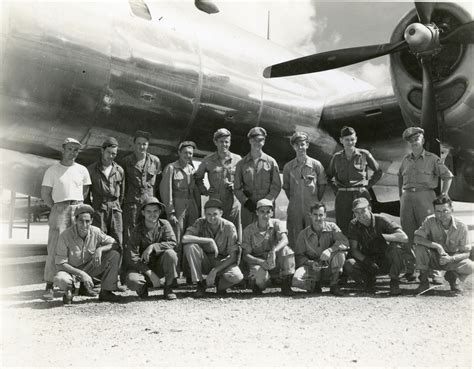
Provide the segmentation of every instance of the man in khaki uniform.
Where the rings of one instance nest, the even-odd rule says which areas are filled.
[[[453,175],[438,156],[423,149],[424,139],[424,129],[417,127],[409,127],[403,133],[403,137],[409,144],[412,152],[406,155],[403,160],[399,170],[399,189],[401,202],[400,217],[401,226],[410,239],[405,250],[407,272],[404,277],[410,281],[414,281],[415,256],[413,243],[414,233],[421,225],[425,218],[433,213],[433,207],[432,203],[436,196],[435,191],[438,185],[438,180],[441,179],[441,193],[446,195],[450,187]],[[434,273],[433,283],[440,284],[442,281],[439,272]]]
[[[421,293],[429,289],[428,273],[430,269],[445,270],[445,278],[450,284],[451,291],[458,293],[462,291],[457,282],[458,278],[463,281],[474,272],[474,263],[472,260],[472,252],[469,237],[468,227],[459,220],[453,217],[453,209],[451,199],[446,195],[442,195],[433,200],[434,210],[435,214],[427,217],[419,229],[415,231],[414,242],[417,244],[416,249],[416,255],[417,267],[420,271],[420,284],[416,292]]]
[[[232,222],[235,226],[239,236],[239,240],[241,240],[241,206],[234,194],[234,176],[237,162],[241,160],[240,156],[229,151],[231,140],[231,132],[224,128],[220,128],[214,134],[213,141],[218,150],[204,158],[195,174],[196,183],[200,190],[201,194],[212,198],[219,199],[223,205],[223,218]],[[203,180],[206,173],[209,183],[209,189],[206,188]]]
[[[291,282],[295,269],[295,263],[294,252],[288,245],[288,241],[285,224],[277,219],[272,218],[273,214],[273,202],[267,199],[262,199],[257,202],[257,221],[247,226],[243,232],[243,241],[242,245],[244,262],[249,266],[249,279],[254,293],[260,294],[265,290],[269,283],[271,278],[281,278],[282,282],[281,291],[284,296],[290,296],[294,294],[291,288]]]
[[[179,260],[179,268],[182,269],[186,277],[189,277],[189,271],[183,259],[181,241],[184,231],[200,217],[200,211],[201,205],[200,198],[200,194],[195,182],[195,169],[192,160],[194,151],[196,147],[195,143],[191,141],[185,141],[180,143],[178,149],[179,159],[176,161],[166,166],[160,186],[160,192],[161,198],[166,207],[167,217],[173,228],[178,243],[177,252]]]
[[[254,127],[249,131],[247,136],[252,150],[240,161],[237,164],[234,181],[234,193],[243,206],[241,215],[243,229],[256,220],[256,216],[255,212],[257,202],[262,199],[267,199],[274,202],[281,190],[281,183],[277,161],[262,151],[267,134],[264,128],[258,127]]]
[[[321,281],[325,280],[329,280],[330,288],[330,293],[336,296],[343,296],[338,285],[339,277],[344,265],[346,258],[346,254],[349,249],[349,240],[343,235],[338,226],[334,223],[326,221],[326,206],[322,203],[317,203],[310,207],[310,213],[312,224],[300,232],[297,239],[295,248],[297,269],[293,279],[293,286],[306,290],[313,293],[322,293]]]
[[[216,285],[218,294],[225,294],[227,289],[232,286],[237,284],[243,280],[243,274],[238,266],[239,262],[240,248],[235,227],[231,222],[222,218],[222,201],[215,199],[209,199],[205,205],[205,216],[196,220],[194,224],[187,229],[182,239],[184,254],[190,266],[190,272],[193,283],[197,283],[198,288],[193,297],[201,297],[205,296],[206,288]],[[202,273],[208,274],[205,280]]]
[[[310,207],[322,199],[325,189],[327,183],[325,171],[321,163],[317,160],[307,156],[306,152],[309,146],[308,135],[303,132],[295,132],[291,138],[290,142],[296,154],[296,158],[284,165],[283,172],[283,188],[289,201],[287,212],[287,223],[289,244],[294,250],[296,240],[301,230],[311,225]]]

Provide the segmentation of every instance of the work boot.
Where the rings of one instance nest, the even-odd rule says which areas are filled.
[[[450,290],[455,293],[462,293],[462,290],[457,279],[457,276],[453,273],[449,271],[445,273],[445,279],[448,281],[450,286]]]
[[[148,285],[145,283],[140,289],[136,291],[137,294],[140,299],[144,299],[148,297],[149,293],[148,292]]]
[[[377,292],[376,283],[376,278],[374,277],[369,277],[366,282],[365,285],[365,292],[372,294],[374,294]]]
[[[338,285],[332,285],[334,286],[330,286],[330,293],[335,296],[340,297],[345,296]]]
[[[72,290],[73,289],[69,288],[64,292],[62,299],[64,305],[71,305],[73,301],[73,295]]]
[[[263,295],[263,292],[261,288],[256,285],[258,284],[254,284],[252,287],[252,291],[254,295]]]
[[[397,279],[391,279],[390,284],[390,293],[389,291],[390,296],[397,296],[401,295],[401,290],[399,286],[399,280]]]
[[[114,294],[114,292],[107,290],[101,290],[99,294],[99,301],[106,302],[116,302],[120,301],[121,297],[117,295]]]
[[[172,288],[172,286],[165,286],[164,289],[164,295],[165,299],[169,300],[173,300],[177,299],[177,297]]]
[[[54,296],[53,283],[47,282],[46,284],[45,291],[42,297],[44,300],[49,301],[53,300]]]
[[[97,293],[90,288],[88,288],[85,284],[81,283],[80,285],[78,294],[82,296],[92,297],[96,297],[97,295]]]
[[[281,292],[283,296],[293,296],[294,294],[294,292],[291,287],[292,279],[292,277],[294,276],[291,275],[283,277],[281,285]]]
[[[227,289],[222,289],[216,288],[216,295],[221,296],[225,296],[227,293]]]
[[[314,286],[312,287],[310,292],[316,294],[321,294],[322,292],[322,290],[321,285],[319,281],[315,282],[314,281]]]
[[[193,293],[193,297],[196,298],[201,298],[206,296],[206,281],[199,281],[197,284],[197,290]]]
[[[415,294],[420,294],[430,289],[430,284],[428,278],[428,272],[426,271],[421,271],[419,277],[420,283],[418,287],[415,291]]]
[[[414,272],[409,272],[405,273],[402,277],[404,279],[409,282],[412,282],[416,280],[416,278],[414,274]]]

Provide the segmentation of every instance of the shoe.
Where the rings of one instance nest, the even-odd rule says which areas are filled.
[[[164,291],[164,295],[165,299],[169,300],[173,300],[177,299],[177,297],[172,288],[172,286],[165,286]]]
[[[263,293],[262,289],[255,284],[254,285],[252,288],[252,291],[254,295],[263,295]]]
[[[377,290],[376,286],[375,281],[367,281],[365,285],[365,292],[372,294],[376,294]]]
[[[347,285],[348,281],[348,277],[344,274],[339,277],[338,285],[340,286],[344,286]]]
[[[193,297],[196,298],[201,298],[206,296],[206,282],[204,281],[199,281],[197,284],[197,290],[193,293]]]
[[[71,305],[73,301],[73,298],[72,289],[70,289],[68,288],[64,293],[62,299],[64,305]]]
[[[435,276],[433,277],[432,278],[432,283],[435,285],[442,285],[444,283],[442,278],[440,277]]]
[[[227,289],[216,289],[216,295],[219,296],[223,296],[227,295]]]
[[[397,296],[401,295],[401,290],[399,286],[399,281],[396,279],[392,279],[390,282],[390,290],[389,295],[392,296]]]
[[[412,282],[416,280],[416,275],[415,277],[414,272],[409,272],[405,273],[402,277],[404,279],[409,282]]]
[[[106,302],[116,302],[120,301],[121,297],[117,295],[114,294],[114,292],[107,290],[101,290],[99,294],[99,301]]]
[[[97,293],[90,288],[87,288],[82,282],[80,285],[78,294],[81,296],[94,297],[98,296],[97,295]]]
[[[463,291],[458,282],[453,282],[455,283],[450,283],[450,290],[455,293],[458,294],[462,294]]]
[[[287,296],[290,297],[294,295],[294,292],[291,287],[291,283],[293,276],[291,275],[284,277],[283,278],[281,285],[281,293],[283,296]]]
[[[54,291],[52,287],[51,288],[47,288],[46,287],[45,292],[42,296],[43,300],[49,301],[53,300],[54,296]]]
[[[415,291],[415,294],[420,294],[430,289],[430,284],[428,280],[424,280],[422,281],[421,281],[418,287]]]
[[[345,296],[338,285],[335,285],[330,287],[330,294],[334,295],[335,296],[340,297]]]
[[[313,287],[312,288],[310,292],[316,294],[320,294],[322,293],[322,289],[320,284],[319,282],[315,282]]]
[[[128,288],[124,285],[118,285],[116,290],[114,291],[121,293],[126,292]]]
[[[145,283],[142,287],[142,288],[136,291],[137,294],[140,299],[144,299],[148,297],[148,285]]]
[[[186,277],[186,285],[193,285],[193,282],[191,277]]]

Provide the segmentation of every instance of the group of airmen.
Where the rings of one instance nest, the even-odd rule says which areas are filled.
[[[342,296],[348,279],[352,279],[368,293],[377,292],[376,277],[384,273],[390,276],[390,295],[401,295],[400,280],[415,281],[415,270],[419,270],[417,294],[430,290],[430,281],[443,284],[439,273],[443,271],[452,291],[460,292],[459,279],[463,280],[474,271],[467,226],[454,217],[452,204],[447,194],[453,176],[439,157],[425,150],[423,130],[417,127],[407,128],[402,135],[412,150],[403,160],[399,172],[399,183],[401,206],[401,227],[383,215],[372,213],[369,189],[381,179],[382,171],[370,152],[356,147],[357,137],[353,127],[343,127],[339,139],[344,149],[333,155],[326,172],[319,161],[308,156],[309,138],[305,132],[295,132],[289,141],[297,156],[283,166],[282,182],[277,162],[263,151],[267,134],[264,128],[254,127],[248,133],[250,152],[242,158],[230,151],[231,132],[223,127],[212,136],[217,151],[204,158],[196,170],[192,160],[196,145],[191,141],[181,142],[178,147],[178,159],[162,169],[160,159],[148,152],[151,133],[137,130],[134,137],[134,151],[117,164],[118,141],[112,136],[104,140],[99,160],[87,168],[75,162],[82,144],[71,137],[64,141],[61,161],[46,170],[42,185],[42,197],[51,209],[49,221],[48,253],[44,275],[46,283],[45,299],[53,299],[54,286],[61,290],[64,304],[72,304],[73,295],[98,296],[93,287],[100,281],[99,300],[115,302],[122,297],[115,292],[135,291],[140,298],[147,298],[150,289],[163,287],[164,299],[175,300],[178,277],[182,274],[187,284],[196,286],[195,297],[204,297],[210,287],[222,296],[233,286],[238,285],[260,295],[269,285],[280,286],[282,295],[292,296],[294,287],[318,294],[328,284],[331,295]],[[282,188],[289,200],[286,223],[274,217],[275,201]],[[322,201],[328,182],[335,193],[335,223],[327,221],[327,207]],[[202,217],[201,195],[208,196]],[[440,179],[441,195],[434,195]]]

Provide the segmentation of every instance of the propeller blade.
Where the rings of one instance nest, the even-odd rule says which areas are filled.
[[[442,34],[440,38],[440,43],[443,44],[449,43],[470,44],[474,43],[474,21],[473,21],[463,24],[455,29],[444,35]]]
[[[417,10],[418,17],[421,23],[426,24],[432,23],[431,22],[431,17],[434,9],[435,3],[429,2],[415,2],[416,12]]]
[[[438,125],[435,95],[432,77],[431,57],[426,57],[421,59],[421,63],[423,75],[422,109],[421,116],[421,125],[425,132],[425,136],[428,142],[429,150],[439,156],[440,152]]]
[[[315,54],[300,58],[295,59],[281,63],[265,68],[263,74],[265,78],[281,77],[311,73],[329,70],[349,65],[368,60],[381,56],[407,49],[408,45],[405,40],[398,42],[350,48],[331,51]]]

